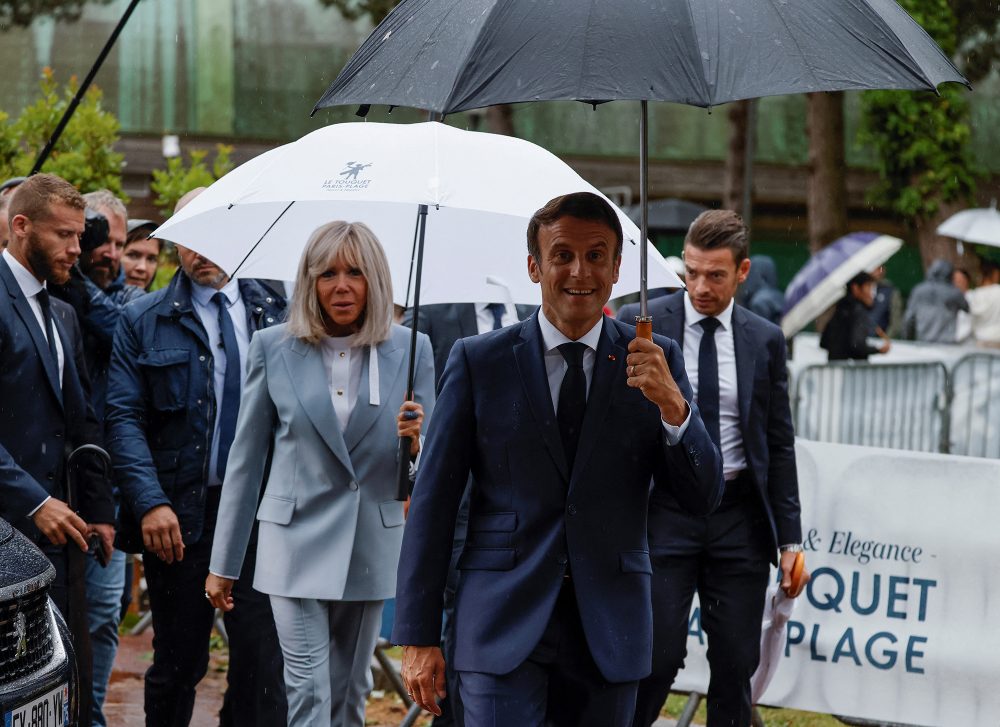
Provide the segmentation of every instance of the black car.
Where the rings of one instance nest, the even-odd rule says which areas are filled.
[[[0,713],[3,717],[2,727],[61,727],[78,724],[76,711],[78,683],[75,658],[68,629],[61,615],[47,595],[56,570],[41,551],[5,521],[0,518]]]

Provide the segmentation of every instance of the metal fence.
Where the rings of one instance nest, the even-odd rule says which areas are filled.
[[[839,362],[805,367],[796,377],[792,406],[797,435],[811,440],[929,452],[939,452],[1000,459],[1000,354],[974,353],[962,357],[950,370],[941,362],[878,364]]]

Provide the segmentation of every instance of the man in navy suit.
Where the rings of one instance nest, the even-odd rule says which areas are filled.
[[[623,234],[614,209],[596,194],[578,193],[556,198],[536,213],[528,227],[528,274],[543,290],[541,310],[524,322],[455,343],[440,383],[439,398],[416,483],[400,560],[393,642],[404,645],[403,677],[416,703],[436,714],[435,698],[444,695],[445,664],[439,647],[441,603],[451,552],[454,519],[470,472],[473,478],[468,535],[458,566],[460,575],[455,602],[455,660],[467,727],[510,725],[629,725],[638,681],[649,672],[651,647],[650,561],[644,534],[650,478],[699,514],[711,512],[722,495],[721,459],[693,405],[678,346],[665,338],[635,339],[635,328],[603,317],[602,310],[617,279]]]
[[[657,489],[650,498],[649,541],[653,565],[654,650],[652,675],[640,683],[634,725],[646,727],[656,720],[678,670],[683,665],[693,593],[699,592],[701,623],[708,637],[711,678],[708,693],[708,726],[747,727],[751,722],[750,680],[758,664],[762,616],[770,562],[781,566],[783,588],[792,597],[790,571],[802,539],[792,423],[788,396],[785,340],[778,327],[733,302],[734,294],[749,271],[748,232],[740,216],[730,210],[705,211],[693,222],[685,239],[684,254],[687,289],[649,303],[655,331],[679,342],[705,425],[722,454],[727,491],[718,510],[706,517],[691,515],[671,493]],[[638,313],[631,304],[618,311],[622,321]]]

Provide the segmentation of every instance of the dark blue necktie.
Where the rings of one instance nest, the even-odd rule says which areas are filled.
[[[51,313],[51,309],[50,296],[46,289],[42,288],[35,296],[38,301],[41,309],[44,323],[45,333],[47,339],[48,347],[52,357],[52,361],[58,365],[58,357],[54,330]]]
[[[570,342],[560,345],[558,349],[568,365],[560,387],[558,403],[557,420],[567,462],[572,471],[586,406],[586,379],[583,367],[583,357],[587,345],[577,342]]]
[[[699,348],[698,367],[698,404],[703,421],[713,442],[721,449],[719,380],[718,362],[715,332],[721,324],[717,318],[707,317],[697,322],[703,330]]]
[[[216,472],[220,480],[224,479],[229,452],[234,438],[239,408],[241,383],[241,366],[239,349],[232,320],[228,312],[229,301],[222,291],[215,293],[212,299],[219,308],[218,320],[221,340],[220,345],[225,355],[226,365],[221,405],[219,415],[219,436]]]
[[[490,303],[485,307],[492,312],[494,321],[493,322],[493,330],[498,330],[503,327],[502,320],[502,316],[506,309],[505,305],[501,303]]]

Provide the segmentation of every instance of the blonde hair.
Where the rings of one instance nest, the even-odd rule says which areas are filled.
[[[392,319],[393,308],[391,276],[384,250],[375,235],[367,225],[357,222],[334,221],[320,227],[312,233],[301,258],[288,320],[288,330],[291,335],[314,345],[327,336],[323,312],[316,293],[316,281],[323,272],[327,271],[338,257],[361,270],[367,282],[367,299],[357,340],[359,345],[376,345],[388,338]]]

